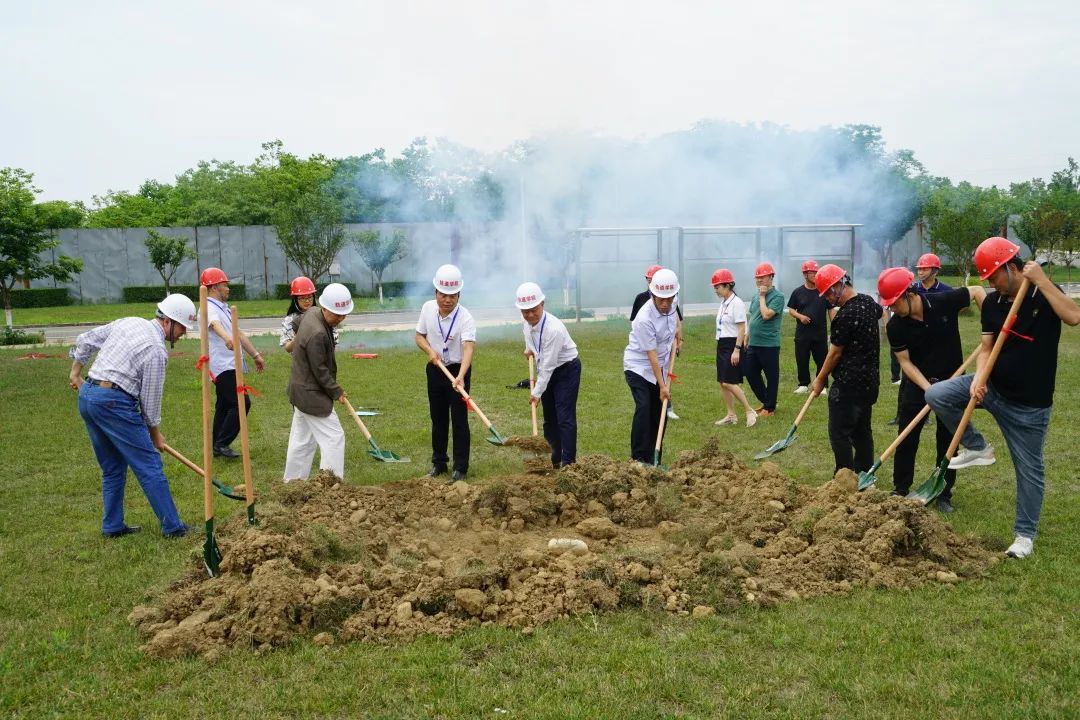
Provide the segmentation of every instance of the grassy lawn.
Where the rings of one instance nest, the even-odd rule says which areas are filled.
[[[558,622],[525,634],[485,627],[448,640],[426,639],[396,646],[340,645],[323,649],[305,640],[264,655],[234,649],[213,665],[199,659],[156,661],[143,656],[126,614],[192,567],[202,539],[165,541],[135,481],[128,482],[127,521],[145,526],[142,534],[108,542],[100,537],[100,476],[67,379],[66,359],[18,360],[19,351],[0,351],[0,393],[4,408],[0,452],[5,459],[0,532],[0,713],[14,717],[385,717],[389,718],[924,717],[1078,717],[1080,711],[1080,447],[1070,437],[1080,419],[1080,333],[1064,328],[1055,406],[1047,446],[1048,492],[1035,554],[1027,561],[1001,563],[985,581],[956,586],[936,585],[906,592],[866,590],[763,610],[746,609],[697,621],[644,610]],[[381,445],[413,458],[409,465],[383,465],[368,459],[360,432],[348,426],[347,477],[351,483],[384,483],[424,473],[430,453],[423,362],[407,334],[348,333],[343,342],[380,348],[378,361],[340,359],[339,379],[355,403],[382,410],[368,425]],[[667,435],[668,458],[717,434],[744,460],[784,435],[801,403],[793,390],[792,324],[785,321],[780,411],[751,429],[712,426],[723,413],[715,380],[711,318],[690,319],[675,398],[680,416]],[[620,368],[627,323],[613,321],[570,326],[585,364],[579,410],[581,452],[627,457],[631,402]],[[1012,463],[997,428],[983,412],[975,420],[998,450],[997,465],[960,473],[951,523],[958,531],[1011,541],[1014,489]],[[505,389],[527,375],[519,327],[481,330],[473,396],[503,434],[529,432],[525,391]],[[248,381],[262,392],[250,414],[256,486],[265,489],[281,477],[291,412],[284,395],[290,361],[271,338],[255,338],[270,360],[267,372]],[[177,346],[166,384],[164,433],[169,443],[195,459],[200,453],[199,379],[193,367],[198,345],[188,339]],[[805,418],[796,445],[774,458],[794,478],[813,485],[827,481],[833,463],[826,436],[825,402],[818,401]],[[470,482],[521,469],[517,451],[489,446],[475,423]],[[171,459],[165,465],[183,518],[201,521],[201,481]],[[895,411],[896,389],[885,382],[873,419],[879,452],[896,431],[884,424]],[[926,431],[916,480],[932,470],[932,432]],[[239,464],[216,463],[217,474],[229,485],[240,481]],[[967,350],[979,334],[974,317],[961,320]],[[217,496],[218,517],[244,511],[242,505]],[[877,473],[883,486],[891,484],[891,461]]]
[[[155,308],[156,303],[118,303],[114,304],[91,304],[54,307],[13,309],[13,322],[16,327],[80,323],[105,323],[119,318],[131,316],[151,317]],[[234,302],[241,317],[284,317],[290,301],[277,299],[271,300],[259,299]],[[356,312],[375,312],[419,308],[423,302],[404,298],[387,298],[381,306],[376,298],[362,297],[355,299]]]

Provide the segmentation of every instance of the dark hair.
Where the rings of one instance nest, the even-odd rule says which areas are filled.
[[[292,296],[291,300],[287,314],[288,315],[300,314],[305,311],[299,307],[298,302],[298,296]]]

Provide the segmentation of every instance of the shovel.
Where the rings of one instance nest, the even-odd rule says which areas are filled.
[[[811,403],[818,395],[811,392],[794,421],[786,436],[763,451],[754,455],[754,460],[760,460],[770,456],[783,450],[790,446],[797,439],[796,430],[808,410]]]
[[[179,461],[188,468],[201,477],[204,475],[203,469],[198,466],[170,446],[166,445],[162,449],[167,453]],[[217,489],[219,493],[231,499],[242,501],[246,500],[246,496],[238,490],[223,484],[215,478],[211,481]]]
[[[351,415],[354,419],[371,447],[367,452],[371,456],[377,460],[384,462],[411,462],[410,458],[403,458],[393,451],[383,449],[378,446],[373,437],[346,396],[343,400]]]
[[[485,438],[489,443],[496,445],[506,445],[506,438],[500,434],[486,416],[475,403],[465,389],[462,387],[457,389],[461,395],[469,409],[475,411],[491,435]],[[446,367],[441,361],[436,361],[437,365],[450,381],[453,386],[456,380]]]
[[[200,308],[199,312],[200,346],[200,360],[197,366],[202,370],[201,376],[202,415],[204,499],[205,540],[203,546],[203,559],[207,572],[212,577],[218,576],[222,555],[217,545],[214,530],[214,510],[212,484],[213,465],[212,438],[210,415],[210,388],[209,349],[207,307],[207,290],[205,286],[200,286]]]
[[[973,396],[968,403],[944,458],[928,479],[907,497],[918,501],[925,505],[930,503],[944,490],[946,482],[945,475],[950,461],[958,449],[962,435],[966,429],[976,405],[976,400]],[[1025,277],[1022,281],[1016,296],[999,332],[985,365],[974,375],[973,384],[981,385],[986,382],[1000,353],[1015,320],[1017,314],[1030,286],[1029,280]]]
[[[534,437],[538,436],[538,422],[537,405],[530,400],[532,428],[532,434]],[[530,392],[535,386],[535,358],[532,354],[528,356],[529,376],[529,384]]]
[[[859,473],[858,490],[861,491],[873,485],[877,479],[874,474],[918,425],[930,412],[931,407],[927,404],[897,437],[868,470]],[[950,377],[950,379],[961,376],[978,355],[981,349],[977,348]]]
[[[653,467],[660,467],[660,458],[667,416],[667,410],[670,400],[670,396],[662,401],[660,415],[660,421],[654,450]],[[676,354],[677,338],[672,344],[667,372],[667,376],[669,380],[669,395],[670,393],[670,381],[673,376],[673,371]]]
[[[239,406],[247,403],[241,402],[241,398],[252,390],[245,385],[238,313],[235,305],[231,310],[232,338],[234,355],[235,375],[238,396],[237,405],[241,443],[242,465],[245,484],[245,499],[248,523],[252,526],[257,524],[255,513],[254,495],[247,420],[247,412]]]

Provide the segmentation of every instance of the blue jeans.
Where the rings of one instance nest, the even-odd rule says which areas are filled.
[[[104,533],[117,532],[125,527],[123,502],[127,471],[130,466],[161,525],[163,533],[167,534],[183,528],[164,473],[161,456],[152,444],[148,430],[136,400],[122,391],[114,388],[104,388],[85,382],[79,391],[79,411],[85,423],[98,463],[101,468],[104,510],[102,529]]]
[[[1045,484],[1044,445],[1052,408],[1037,408],[1011,402],[995,392],[989,385],[981,406],[994,417],[1007,443],[1014,465],[1017,489],[1014,535],[1035,538],[1043,501]],[[973,375],[964,376],[932,384],[925,394],[926,400],[944,424],[954,433],[970,398],[970,387]],[[983,449],[986,445],[985,439],[969,424],[961,439],[962,444],[970,449]]]

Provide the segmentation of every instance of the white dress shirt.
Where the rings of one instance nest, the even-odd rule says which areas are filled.
[[[470,312],[460,304],[445,318],[440,315],[437,302],[429,299],[422,307],[415,331],[427,338],[429,344],[440,356],[444,364],[448,365],[462,363],[462,342],[476,342],[476,325]]]
[[[534,326],[524,321],[523,328],[526,350],[531,351],[536,359],[537,376],[531,395],[538,398],[544,393],[555,369],[564,364],[578,357],[578,351],[563,322],[545,311],[539,322]]]
[[[716,328],[715,339],[738,337],[738,324],[747,322],[746,303],[732,292],[728,299],[722,301],[716,317]]]
[[[665,316],[656,309],[655,303],[651,298],[641,309],[632,323],[628,344],[624,352],[624,369],[635,373],[655,385],[657,381],[647,354],[650,350],[656,352],[661,370],[666,372],[672,350],[678,319],[674,303],[670,312]]]

